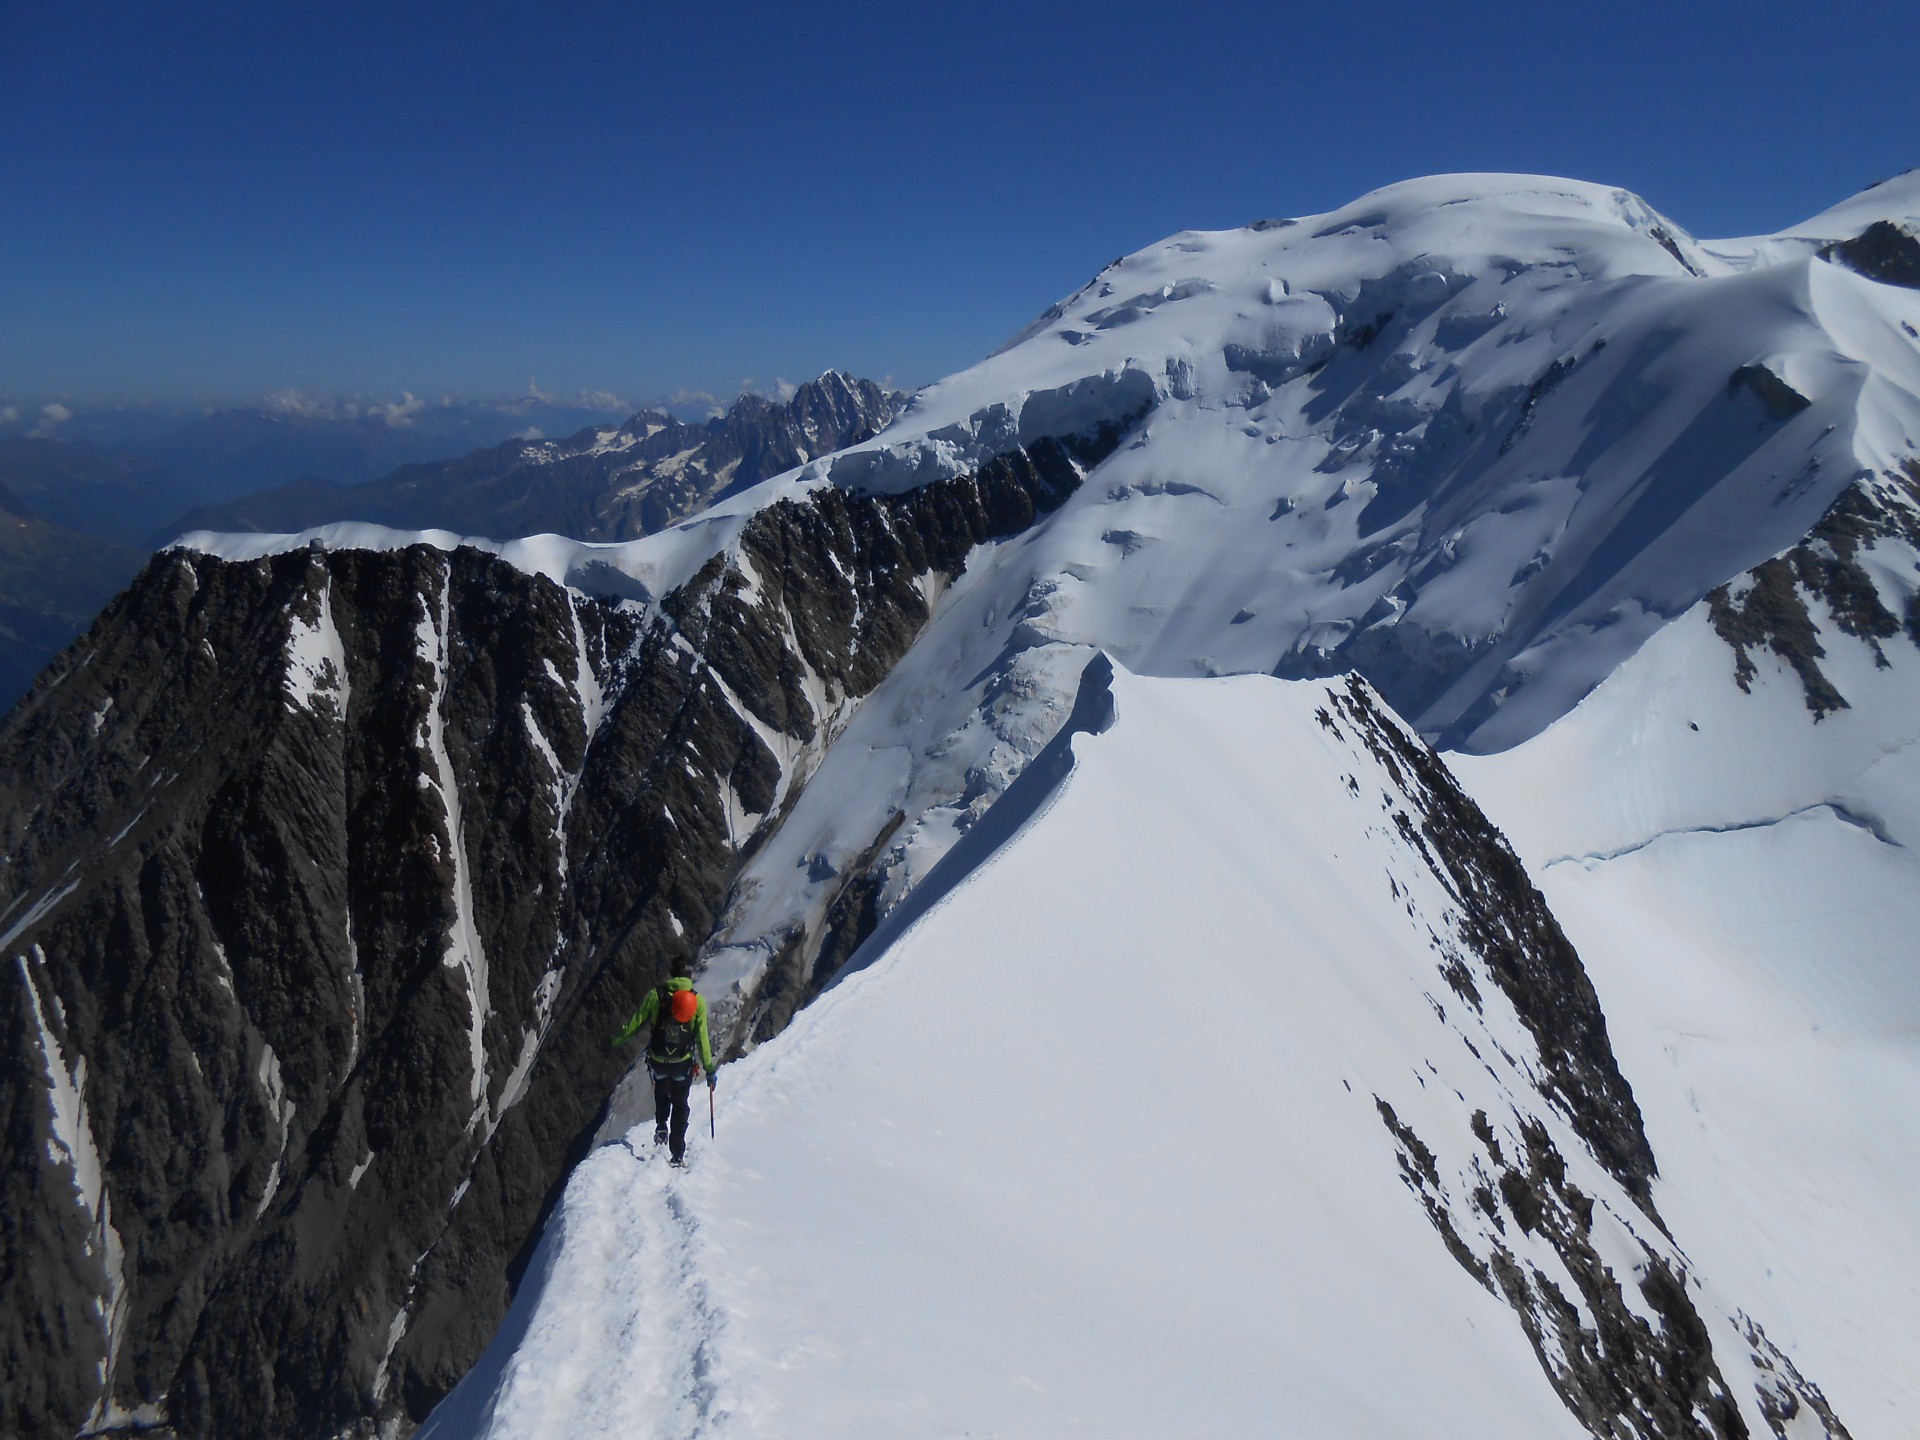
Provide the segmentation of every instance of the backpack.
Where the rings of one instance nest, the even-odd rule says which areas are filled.
[[[648,1055],[661,1060],[675,1062],[692,1057],[696,1042],[695,1025],[699,1002],[698,994],[691,989],[673,991],[664,982],[659,988],[659,1003],[648,1046]]]

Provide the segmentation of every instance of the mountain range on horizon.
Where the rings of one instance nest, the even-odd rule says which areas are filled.
[[[437,529],[497,539],[549,532],[578,540],[627,540],[655,532],[725,497],[814,458],[865,440],[887,426],[905,398],[868,381],[831,371],[800,385],[783,402],[745,393],[720,414],[692,423],[655,408],[639,411],[616,425],[591,425],[564,439],[516,439],[451,460],[409,465],[350,487],[307,480],[186,513],[174,535],[194,531],[297,532],[347,520],[409,530]]]
[[[692,422],[660,409],[643,409],[617,424],[589,423],[563,440],[514,439],[457,455],[467,442],[503,434],[500,416],[581,422],[588,414],[552,405],[448,407],[458,418],[418,427],[361,413],[227,410],[115,449],[76,436],[0,434],[0,481],[14,497],[15,531],[0,553],[0,705],[11,704],[139,570],[148,554],[196,528],[296,530],[327,522],[354,520],[503,536],[546,529],[580,538],[633,538],[691,512],[723,485],[745,486],[813,455],[862,438],[884,424],[899,401],[871,383],[828,374],[776,400],[752,393]]]
[[[1552,177],[1450,174],[1386,187],[1327,214],[1175,236],[1114,262],[979,364],[906,397],[837,373],[694,426],[654,413],[331,487],[297,485],[204,508],[0,723],[1,928],[18,999],[8,1014],[0,1429],[30,1435],[436,1436],[1279,1432],[1894,1440],[1919,1403],[1920,986],[1909,944],[1920,900],[1920,174],[1909,172],[1772,236],[1701,240],[1627,191]],[[687,968],[710,1001],[723,1054],[717,1133],[678,1176],[649,1148],[646,1073],[607,1041],[652,985]]]
[[[407,391],[392,399],[281,390],[252,400],[197,404],[86,399],[74,396],[44,404],[0,404],[0,442],[40,441],[148,467],[168,480],[170,511],[154,518],[156,524],[196,504],[217,503],[305,478],[322,478],[343,486],[371,480],[404,464],[446,459],[530,433],[568,434],[633,413],[636,408],[607,393],[567,397],[534,390],[509,399],[420,398]],[[702,399],[697,417],[674,406],[678,419],[702,419],[726,407]]]

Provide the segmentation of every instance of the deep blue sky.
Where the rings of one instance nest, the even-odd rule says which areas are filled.
[[[722,393],[837,366],[913,386],[970,363],[1110,259],[1176,230],[1328,209],[1384,182],[1447,169],[1539,170],[1625,185],[1699,235],[1778,229],[1920,159],[1912,59],[1920,50],[1920,5],[1652,4],[1125,4],[650,5],[40,4],[0,3],[0,397],[81,400],[106,394],[245,399],[276,388],[476,395],[605,388],[639,400],[687,386]]]

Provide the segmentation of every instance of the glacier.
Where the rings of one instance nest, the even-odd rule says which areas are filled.
[[[1570,714],[1529,743],[1495,757],[1453,757],[1453,766],[1528,863],[1591,972],[1664,1172],[1661,1203],[1679,1238],[1703,1265],[1767,1300],[1776,1335],[1816,1372],[1857,1436],[1903,1434],[1918,1404],[1913,1356],[1920,1353],[1920,1217],[1912,1203],[1920,1161],[1920,975],[1911,943],[1920,923],[1920,653],[1889,645],[1880,664],[1868,646],[1821,615],[1826,664],[1850,706],[1816,720],[1789,665],[1768,656],[1745,695],[1731,682],[1731,657],[1701,607],[1663,630]]]

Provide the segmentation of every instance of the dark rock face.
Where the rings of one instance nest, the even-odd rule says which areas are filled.
[[[812,770],[832,715],[878,683],[928,620],[926,577],[957,575],[974,545],[1019,531],[1062,501],[1120,436],[1067,445],[1046,440],[965,476],[892,497],[825,489],[762,511],[684,587],[653,602],[571,591],[472,549],[288,553],[245,564],[180,551],[161,554],[0,729],[1,932],[14,995],[4,1014],[5,1225],[0,1227],[0,1433],[38,1436],[156,1425],[178,1435],[363,1435],[410,1428],[461,1377],[495,1331],[543,1214],[631,1058],[607,1042],[647,989],[694,952],[715,923],[742,860]],[[811,992],[807,976],[788,976],[794,1005]]]
[[[1920,289],[1920,240],[1892,222],[1883,220],[1875,222],[1858,236],[1826,246],[1819,252],[1822,257],[1843,265],[1872,280],[1905,288]]]
[[[1818,663],[1826,657],[1808,601],[1820,600],[1838,629],[1868,645],[1881,666],[1888,664],[1882,643],[1902,637],[1920,647],[1920,624],[1915,624],[1915,595],[1910,595],[1905,620],[1890,610],[1861,559],[1863,552],[1886,540],[1920,551],[1920,460],[1908,460],[1899,472],[1862,477],[1846,489],[1801,544],[1708,593],[1709,620],[1735,654],[1735,682],[1747,692],[1755,675],[1752,652],[1769,650],[1791,667],[1801,682],[1808,708],[1818,719],[1850,705]]]
[[[1351,679],[1337,709],[1419,812],[1396,811],[1393,822],[1459,904],[1465,944],[1507,997],[1536,1044],[1546,1071],[1541,1088],[1624,1190],[1647,1209],[1655,1166],[1635,1099],[1613,1056],[1599,999],[1577,955],[1516,856],[1430,748],[1406,734],[1383,714],[1367,687]],[[1462,956],[1446,954],[1441,974],[1466,1004],[1481,1004]],[[1322,711],[1322,724],[1337,728],[1337,718]]]
[[[1806,1412],[1809,1434],[1844,1440],[1848,1433],[1820,1394],[1746,1315],[1727,1316],[1721,1339],[1744,1353],[1717,1351],[1704,1306],[1653,1202],[1654,1160],[1632,1092],[1617,1067],[1596,993],[1578,957],[1511,850],[1430,749],[1384,714],[1367,686],[1352,678],[1318,717],[1334,735],[1356,737],[1393,781],[1391,824],[1441,882],[1457,910],[1454,924],[1432,931],[1440,975],[1461,1003],[1483,1017],[1494,999],[1480,988],[1489,980],[1531,1035],[1538,1058],[1473,1053],[1481,1065],[1495,1059],[1530,1081],[1538,1101],[1517,1090],[1512,1112],[1497,1118],[1475,1109],[1458,1135],[1418,1132],[1377,1094],[1375,1106],[1397,1150],[1401,1176],[1457,1264],[1513,1310],[1549,1381],[1571,1413],[1595,1436],[1742,1440],[1749,1434],[1728,1375],[1732,1358],[1755,1379],[1754,1404],[1783,1438],[1783,1419]],[[1585,1191],[1545,1120],[1549,1110],[1563,1120],[1612,1183]],[[1625,1274],[1601,1252],[1623,1239],[1638,1255]]]
[[[1778,422],[1786,420],[1810,407],[1811,401],[1768,367],[1758,364],[1748,364],[1737,369],[1729,378],[1728,393],[1732,396],[1744,391],[1754,396],[1761,404],[1769,421]]]
[[[181,519],[174,533],[195,529],[295,532],[334,521],[366,521],[411,530],[442,528],[460,534],[510,537],[550,532],[587,540],[621,540],[656,532],[730,494],[816,457],[869,438],[894,418],[905,399],[870,382],[828,371],[781,404],[757,395],[742,396],[721,418],[690,425],[659,412],[644,412],[617,426],[591,428],[563,441],[513,441],[448,462],[404,466],[387,476],[347,488],[297,483],[237,503],[198,510]]]

